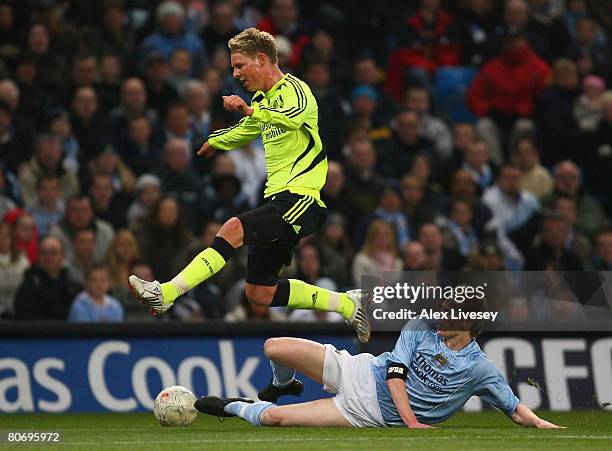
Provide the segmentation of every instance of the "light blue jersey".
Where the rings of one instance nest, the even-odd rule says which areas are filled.
[[[407,378],[405,382],[411,408],[419,421],[426,424],[433,424],[446,420],[459,410],[472,395],[477,395],[489,404],[499,409],[510,416],[518,406],[519,401],[505,379],[491,361],[487,359],[475,340],[459,351],[450,350],[432,327],[424,321],[415,319],[407,323],[404,327],[393,351],[384,353],[372,360],[372,369],[376,384],[377,394],[383,419],[387,425],[403,424],[392,399],[386,383],[387,367],[389,363],[400,363],[409,368]]]

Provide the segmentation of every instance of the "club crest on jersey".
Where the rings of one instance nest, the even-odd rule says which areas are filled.
[[[279,108],[283,108],[284,106],[284,102],[282,98],[283,97],[279,95],[272,103],[272,108],[278,109]]]
[[[448,364],[448,358],[442,353],[438,353],[440,354],[435,355],[432,360],[433,360],[434,364],[440,368],[442,368]]]

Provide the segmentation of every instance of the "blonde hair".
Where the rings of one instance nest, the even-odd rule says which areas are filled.
[[[231,53],[242,53],[252,58],[256,57],[258,53],[266,54],[272,63],[278,63],[277,46],[275,39],[270,33],[253,28],[248,28],[231,38],[228,43]]]
[[[107,266],[113,283],[120,285],[121,281],[117,279],[119,277],[118,270],[120,263],[116,251],[120,238],[127,238],[128,244],[134,251],[133,259],[136,260],[139,258],[140,254],[138,243],[133,233],[130,229],[123,228],[118,230],[116,232],[112,242],[108,249],[105,260]],[[132,262],[126,262],[129,264]]]
[[[395,233],[393,227],[389,224],[380,219],[375,219],[368,227],[363,248],[364,253],[370,256],[374,256],[374,239],[380,232],[382,228],[386,228],[388,230],[390,238],[387,247],[386,251],[390,252],[395,258],[397,255],[397,249],[395,239]]]

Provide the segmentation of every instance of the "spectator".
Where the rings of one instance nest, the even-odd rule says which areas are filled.
[[[200,74],[207,62],[205,56],[205,49],[203,44],[199,37],[184,27],[185,13],[183,6],[177,1],[168,0],[161,3],[157,9],[157,14],[158,28],[142,42],[141,55],[145,57],[153,52],[159,53],[167,62],[173,52],[178,49],[185,49],[194,57],[191,75],[194,77]]]
[[[77,295],[70,308],[68,320],[72,322],[100,323],[107,322],[122,322],[124,318],[124,313],[122,305],[116,298],[112,297],[107,294],[111,286],[109,268],[103,265],[95,265],[89,269],[86,277],[85,290]]]
[[[384,88],[383,81],[383,72],[379,67],[374,58],[366,56],[358,59],[354,64],[353,76],[355,86],[369,86],[375,90],[378,99],[380,99],[377,106],[376,116],[382,121],[386,123],[390,122],[397,113],[397,103],[387,92]]]
[[[9,171],[4,168],[2,164],[0,164],[0,193],[2,201],[0,208],[3,217],[6,212],[16,207],[16,204],[21,204],[21,196],[19,183],[17,178]]]
[[[404,246],[403,251],[403,261],[404,267],[402,268],[406,271],[422,271],[426,269],[426,264],[427,260],[424,246],[418,241],[410,241]]]
[[[37,195],[36,202],[27,206],[26,210],[34,219],[40,237],[43,238],[48,234],[52,226],[60,221],[64,215],[64,204],[61,198],[61,194],[60,179],[55,175],[45,175],[37,181]]]
[[[410,170],[413,160],[418,153],[433,154],[433,143],[427,139],[420,135],[421,123],[421,118],[415,112],[409,111],[401,111],[396,117],[393,127],[393,133],[391,139],[379,142],[377,146],[379,148],[378,167],[378,172],[384,176],[397,179],[402,175]]]
[[[575,163],[566,160],[559,163],[554,167],[553,174],[554,185],[553,192],[548,196],[542,199],[542,206],[553,210],[556,197],[560,195],[566,195],[576,200],[577,216],[576,229],[591,238],[601,229],[608,226],[609,220],[606,216],[600,203],[594,198],[586,193],[582,184],[582,178],[579,170]]]
[[[234,150],[227,155],[232,159],[235,170],[235,176],[239,179],[242,189],[242,193],[246,198],[251,208],[257,207],[261,194],[260,189],[266,178],[266,170],[264,149],[260,147],[257,143],[252,142],[244,145],[240,148]]]
[[[102,23],[94,37],[93,47],[116,53],[121,59],[121,63],[123,67],[129,68],[133,66],[133,58],[136,45],[136,35],[129,23],[122,0],[109,0],[102,3],[101,7]]]
[[[470,175],[480,190],[484,190],[490,186],[494,181],[498,171],[497,165],[492,160],[490,156],[488,143],[484,139],[476,138],[468,145],[464,155],[464,160],[460,167]]]
[[[377,205],[379,196],[382,192],[384,185],[382,179],[376,174],[374,170],[376,162],[376,154],[371,142],[368,140],[359,140],[350,144],[348,162],[346,173],[345,183],[347,195],[347,200],[356,207],[355,215],[359,217],[372,213]]]
[[[346,220],[340,213],[333,213],[329,215],[317,242],[322,254],[322,273],[329,277],[341,288],[347,285],[349,263],[352,259],[353,255],[353,248],[346,229]]]
[[[569,231],[569,226],[563,217],[559,215],[551,215],[544,217],[542,224],[542,232],[533,249],[528,256],[526,260],[524,269],[528,271],[543,271],[552,264],[561,271],[579,271],[583,270],[583,266],[578,257],[570,251],[565,248],[565,243],[568,237]]]
[[[539,199],[544,197],[551,193],[553,186],[553,180],[548,170],[540,164],[539,152],[532,137],[522,137],[517,141],[517,145],[513,155],[513,162],[521,169],[521,178],[520,185],[521,189],[530,192]]]
[[[94,89],[90,87],[79,87],[75,92],[72,101],[72,108],[71,123],[74,135],[77,139],[81,153],[80,151],[81,164],[85,163],[100,153],[104,147],[109,142],[110,126],[107,120],[99,115],[98,98]]]
[[[472,224],[478,236],[483,237],[485,226],[488,223],[492,216],[491,210],[483,203],[478,194],[478,188],[471,176],[465,170],[459,169],[452,176],[449,186],[449,200],[447,205],[441,210],[445,211],[449,209],[451,200],[463,200],[468,202],[472,208]]]
[[[121,103],[111,111],[110,116],[112,122],[113,134],[113,143],[119,149],[128,144],[130,133],[130,125],[132,121],[138,118],[146,118],[150,125],[157,120],[157,113],[152,109],[147,106],[147,92],[144,83],[140,78],[133,77],[127,79],[121,84],[120,95]]]
[[[291,59],[288,64],[292,68],[296,68],[299,64],[301,60],[302,52],[307,44],[311,41],[310,37],[303,29],[299,19],[299,12],[295,0],[272,0],[269,5],[268,11],[268,15],[258,23],[257,28],[262,31],[266,31],[274,36],[278,35],[282,35],[290,40],[292,44]]]
[[[111,176],[106,174],[98,173],[93,176],[89,189],[89,193],[92,207],[95,217],[108,223],[115,229],[127,227],[127,219],[125,213],[131,202],[131,197],[125,193],[121,192],[117,192],[113,186],[113,181]]]
[[[145,117],[137,117],[130,121],[128,127],[128,134],[127,141],[124,146],[119,147],[119,154],[131,172],[138,176],[151,171],[156,168],[160,153],[158,147],[153,143],[151,122]]]
[[[94,159],[90,163],[88,168],[89,172],[87,179],[91,179],[97,175],[102,175],[107,176],[111,179],[111,183],[116,195],[124,202],[130,203],[131,199],[130,196],[133,190],[135,182],[135,177],[131,170],[123,161],[112,146],[106,146],[100,154]]]
[[[351,69],[346,59],[342,57],[332,30],[320,25],[312,32],[312,40],[305,48],[301,57],[301,64],[302,70],[309,67],[313,64],[321,64],[328,68],[329,74],[328,76],[331,80],[330,85],[337,89],[341,89],[345,86],[348,86],[350,82],[349,74]],[[382,102],[387,99],[381,99]],[[357,85],[363,84],[358,82]]]
[[[434,218],[435,212],[431,205],[425,197],[425,186],[422,179],[411,174],[406,174],[400,180],[403,204],[403,209],[411,229],[411,234],[414,239],[417,231],[424,222],[431,222]]]
[[[516,29],[508,29],[504,36],[502,51],[483,66],[469,88],[467,98],[470,109],[480,118],[477,124],[477,130],[487,141],[494,160],[499,163],[505,159],[508,141],[513,141],[511,132],[517,133],[527,129],[531,129],[533,125],[529,119],[534,111],[535,99],[548,84],[551,70],[547,63],[538,57],[529,46],[522,32]]]
[[[169,83],[171,84],[180,96],[184,95],[186,86],[190,79],[190,75],[192,71],[192,59],[191,55],[186,49],[178,48],[172,52],[169,61],[169,65],[170,73],[168,79]]]
[[[63,158],[63,168],[72,172],[78,173],[80,167],[81,153],[79,143],[73,132],[69,114],[62,108],[55,108],[49,114],[49,132],[60,140]]]
[[[461,43],[461,60],[464,65],[476,66],[480,66],[495,54],[495,33],[494,6],[493,2],[486,0],[470,0],[465,3],[455,24],[457,36],[457,41]]]
[[[74,254],[71,243],[76,231],[89,228],[95,229],[96,241],[94,256],[94,261],[101,261],[106,253],[114,235],[114,231],[111,225],[105,221],[94,217],[91,201],[88,197],[81,195],[71,197],[67,200],[65,217],[59,223],[52,226],[49,234],[56,237],[61,240],[66,257],[71,260]]]
[[[171,138],[166,143],[163,155],[163,165],[158,172],[159,179],[161,180],[164,192],[169,195],[173,196],[179,203],[183,211],[185,223],[189,229],[195,230],[196,224],[202,212],[203,198],[203,185],[200,178],[189,165],[189,158],[190,148],[185,140],[177,138]]]
[[[140,254],[136,238],[131,230],[127,229],[118,229],[105,257],[105,264],[109,267],[111,278],[111,291],[113,296],[125,302],[127,299],[131,299],[129,291],[128,278],[131,273],[130,270],[134,262],[139,260]]]
[[[157,52],[152,52],[145,56],[143,72],[147,91],[147,97],[149,102],[149,106],[156,110],[157,117],[162,117],[165,113],[167,106],[180,98],[174,87],[168,82],[169,72],[168,65],[163,56]]]
[[[25,272],[24,279],[17,291],[15,298],[15,318],[21,320],[67,320],[69,309],[72,301],[80,289],[78,285],[70,279],[67,269],[63,267],[64,259],[64,251],[61,241],[55,237],[47,237],[41,241],[39,250],[40,261]]]
[[[156,317],[149,313],[147,309],[143,309],[139,303],[134,301],[134,299],[130,291],[129,296],[126,292],[126,297],[122,298],[117,297],[122,300],[125,314],[125,321],[150,322],[155,321]],[[144,280],[153,281],[155,278],[151,266],[143,260],[135,260],[131,266],[129,272]]]
[[[445,237],[446,247],[457,250],[464,258],[477,250],[479,243],[478,237],[472,225],[472,208],[469,202],[462,200],[456,200],[451,203],[449,214],[449,218],[446,225]]]
[[[22,209],[18,208],[5,213],[4,222],[11,226],[12,238],[17,248],[24,252],[31,264],[37,263],[38,255],[38,245],[39,241],[35,223],[31,215]]]
[[[150,174],[142,174],[137,180],[135,186],[135,199],[127,211],[127,220],[131,229],[136,229],[145,217],[149,214],[150,210],[161,196],[161,181],[157,176]]]
[[[570,55],[576,62],[578,67],[579,73],[583,76],[590,74],[598,75],[606,79],[612,74],[610,51],[607,43],[603,42],[599,39],[597,25],[593,18],[586,16],[579,19],[576,24],[576,34],[573,45],[570,51]]]
[[[442,181],[446,186],[450,180],[450,179],[457,169],[461,168],[469,145],[477,138],[473,124],[466,122],[457,122],[453,124],[452,131],[452,139],[453,147],[450,159],[446,163],[443,168]]]
[[[346,222],[347,230],[352,231],[353,227],[360,218],[357,212],[357,207],[350,198],[350,194],[347,188],[344,169],[342,165],[336,161],[328,161],[328,171],[326,181],[321,192],[322,199],[326,205],[330,214],[339,213]]]
[[[384,271],[400,271],[402,268],[402,263],[398,256],[396,243],[392,227],[388,224],[381,220],[374,220],[369,226],[366,235],[365,241],[361,250],[357,253],[353,262],[351,271],[353,284],[357,286],[361,286],[361,280],[362,276],[370,276],[378,274]]]
[[[499,231],[510,238],[518,250],[524,254],[529,247],[535,235],[538,224],[540,205],[536,197],[529,192],[520,190],[520,170],[517,166],[505,165],[500,171],[496,184],[490,187],[484,192],[482,199],[494,215],[487,225],[486,230],[490,232],[495,232]]]
[[[430,95],[425,88],[415,86],[408,88],[406,96],[406,108],[410,111],[417,113],[420,117],[421,126],[418,134],[435,144],[433,148],[438,161],[447,161],[451,156],[453,148],[453,143],[451,133],[447,125],[442,120],[431,113]]]
[[[42,23],[36,21],[30,25],[27,38],[27,51],[31,55],[37,75],[37,82],[44,91],[51,94],[57,101],[61,101],[60,94],[66,78],[66,55],[52,50],[51,47],[52,39],[49,33],[48,27]]]
[[[375,137],[381,133],[381,129],[385,129],[386,126],[375,113],[379,101],[375,90],[369,86],[357,86],[351,93],[351,101],[352,113],[349,119],[352,127],[369,129],[370,136]]]
[[[162,149],[168,141],[173,138],[177,138],[185,141],[188,147],[187,160],[192,166],[196,166],[192,161],[196,151],[205,139],[191,126],[189,118],[189,112],[185,104],[180,103],[176,103],[168,106],[163,124],[156,133],[154,144]]]
[[[77,176],[74,170],[70,169],[65,169],[62,164],[62,150],[60,140],[52,135],[46,134],[41,136],[37,139],[35,154],[28,163],[23,166],[19,174],[19,179],[21,187],[23,199],[26,205],[32,205],[36,200],[37,186],[42,178],[46,176],[55,176],[60,180],[61,196],[65,199],[78,193],[79,185]]]
[[[71,246],[73,250],[73,257],[68,261],[67,266],[71,279],[81,285],[85,285],[86,275],[89,270],[94,264],[100,262],[94,260],[94,256],[96,240],[96,231],[92,228],[87,228],[75,231],[72,240]]]
[[[597,234],[596,241],[595,269],[604,271],[608,271],[612,270],[612,229],[604,229]]]
[[[374,217],[381,219],[393,227],[399,251],[409,240],[409,229],[407,219],[405,215],[402,211],[402,198],[400,192],[400,187],[396,185],[388,185],[383,191],[380,198],[378,206],[374,213]]]
[[[336,160],[342,159],[341,150],[344,140],[343,132],[347,126],[346,111],[346,103],[342,98],[339,93],[330,83],[330,67],[325,63],[316,61],[311,63],[306,67],[304,75],[305,79],[309,85],[317,101],[319,116],[319,134],[327,150],[328,158]]]
[[[164,196],[157,202],[143,226],[136,231],[139,247],[145,260],[150,263],[156,279],[168,280],[173,276],[171,265],[173,257],[183,250],[190,243],[191,235],[183,224],[183,216],[181,215],[179,203],[172,197]]]
[[[4,100],[0,100],[0,163],[6,168],[15,173],[17,172],[21,164],[29,159],[32,153],[31,144],[31,139],[26,128],[19,127],[14,122],[13,114],[11,108]]]
[[[227,0],[221,0],[211,4],[210,17],[208,24],[203,29],[200,35],[202,40],[205,44],[208,52],[208,58],[211,59],[215,51],[219,48],[227,51],[227,43],[229,39],[237,34],[241,31],[236,24],[237,20],[237,14],[235,2]]]
[[[405,79],[409,85],[415,85],[430,88],[430,77],[434,75],[439,66],[454,66],[460,64],[460,46],[451,35],[451,26],[453,19],[448,13],[441,8],[439,0],[420,0],[417,12],[402,23],[397,33],[398,37],[398,48],[393,51],[389,57],[388,70],[387,89],[397,101],[401,103],[405,90]]]
[[[592,255],[592,248],[590,240],[582,233],[576,230],[575,226],[577,219],[576,200],[570,197],[561,195],[556,198],[554,212],[563,218],[569,228],[564,245],[566,249],[578,257],[585,268],[589,266]]]
[[[312,284],[334,291],[338,290],[336,283],[330,278],[323,274],[322,269],[324,264],[321,250],[314,244],[307,242],[300,245],[297,250],[297,271],[295,278],[303,281]],[[332,312],[309,310],[289,310],[287,319],[290,321],[315,322],[319,321],[332,322],[338,322],[342,321],[342,316],[337,313]]]
[[[423,269],[437,271],[458,271],[462,269],[465,264],[465,259],[456,251],[444,247],[444,240],[442,232],[436,224],[432,223],[423,223],[418,230],[418,240],[424,248],[426,257]]]
[[[185,84],[184,100],[188,110],[191,127],[196,135],[203,137],[207,137],[211,133],[212,118],[210,110],[211,106],[211,101],[210,94],[206,85],[200,81],[194,80],[190,80]]]
[[[112,53],[102,54],[100,58],[99,69],[99,81],[97,88],[101,99],[105,99],[106,104],[105,107],[104,112],[108,113],[118,104],[122,72],[121,62],[118,55]]]
[[[601,118],[601,102],[602,96],[606,88],[605,81],[600,77],[593,75],[589,75],[584,78],[582,86],[582,94],[576,100],[574,106],[574,116],[581,130],[592,130],[596,128]]]
[[[586,156],[585,161],[585,171],[587,175],[587,183],[590,193],[599,198],[605,207],[609,217],[612,216],[612,185],[608,182],[610,174],[612,174],[612,91],[606,91],[601,100],[602,115],[601,119],[594,130],[586,134],[585,139]]]
[[[550,166],[565,159],[571,159],[577,161],[581,160],[579,149],[579,128],[574,116],[574,104],[578,96],[578,77],[576,65],[569,59],[564,58],[554,62],[554,80],[552,86],[544,90],[537,102],[534,117],[538,138],[542,152],[542,158],[545,164]]]
[[[536,53],[542,58],[550,62],[562,57],[567,56],[567,50],[571,44],[571,38],[568,30],[562,15],[563,6],[558,1],[552,0],[532,0],[530,14],[526,29],[530,44]]]
[[[0,318],[4,319],[13,317],[14,311],[14,298],[18,288],[22,281],[25,272],[30,264],[25,254],[16,246],[11,233],[11,227],[6,223],[0,223]]]

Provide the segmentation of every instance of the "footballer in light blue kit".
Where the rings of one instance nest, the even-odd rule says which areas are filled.
[[[196,408],[203,413],[219,416],[238,416],[257,426],[380,427],[402,425],[412,428],[426,428],[449,418],[462,407],[472,395],[476,395],[511,418],[515,423],[525,426],[548,429],[560,427],[540,418],[526,406],[520,403],[505,379],[480,348],[475,339],[481,330],[474,320],[445,320],[431,323],[415,318],[405,325],[393,350],[377,356],[365,353],[353,356],[330,345],[297,338],[272,338],[265,341],[264,350],[271,362],[273,377],[269,385],[258,393],[259,401],[243,398],[220,398],[213,396],[203,396],[196,403]],[[321,384],[336,396],[310,402],[280,406],[273,404],[282,395],[299,395],[303,389],[303,384],[294,378],[296,369]],[[452,300],[443,303],[443,311],[452,309]]]

